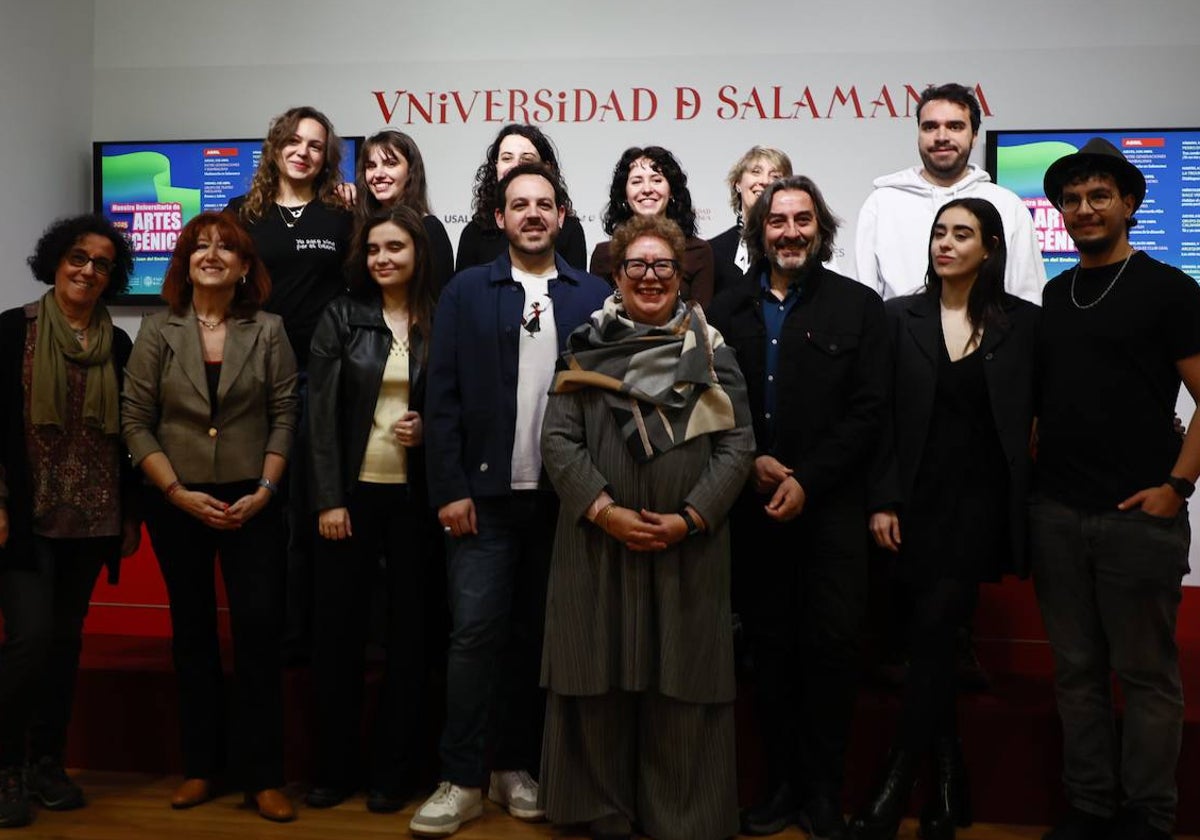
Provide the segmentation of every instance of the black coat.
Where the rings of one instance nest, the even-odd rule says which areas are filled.
[[[760,263],[749,272],[744,281],[712,302],[708,319],[734,348],[746,379],[759,454],[770,454],[791,469],[812,503],[833,499],[858,505],[865,500],[867,474],[885,418],[890,361],[883,304],[875,291],[817,264],[806,278],[801,298],[789,313],[781,332],[777,390],[776,438],[769,440],[764,413],[766,333],[761,310],[763,299],[758,279],[766,265]]]
[[[0,548],[0,568],[33,568],[33,538],[32,481],[25,440],[25,401],[22,381],[27,325],[31,316],[36,317],[36,303],[0,313],[0,441],[0,464],[8,489],[9,540],[4,548]],[[123,515],[128,516],[134,512],[138,486],[137,475],[122,447],[121,492]],[[124,331],[114,326],[112,352],[119,388],[123,385],[124,370],[133,344]],[[116,540],[112,555],[106,559],[110,582],[115,583],[119,572],[119,540]]]
[[[332,302],[322,315],[313,336],[309,365],[308,419],[310,505],[314,512],[345,506],[348,495],[357,482],[393,337],[384,320],[378,300],[343,296]],[[409,366],[409,409],[424,416],[426,340],[415,331],[410,331]],[[424,445],[407,450],[407,487],[415,502],[425,503]]]
[[[737,265],[735,260],[742,232],[739,226],[735,225],[708,241],[712,249],[715,273],[714,296],[719,295],[729,289],[736,287],[746,275]]]
[[[942,338],[939,301],[925,293],[891,299],[886,303],[894,365],[892,375],[893,401],[874,473],[869,503],[872,510],[902,509],[913,488],[921,462],[933,411]],[[1030,442],[1034,413],[1035,348],[1040,308],[1014,296],[1004,294],[1003,311],[1007,324],[986,328],[978,353],[983,354],[985,378],[994,422],[1009,471],[1009,520],[1012,561],[1010,571],[1023,575],[1028,573],[1027,532],[1027,499],[1030,489],[1032,466]]]

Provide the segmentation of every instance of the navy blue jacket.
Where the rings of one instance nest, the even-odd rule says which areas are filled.
[[[430,501],[435,508],[463,498],[506,496],[511,493],[511,464],[516,422],[520,324],[525,305],[523,287],[512,278],[511,260],[507,250],[492,263],[469,268],[455,275],[441,293],[435,318],[427,378],[425,435]],[[558,277],[549,282],[559,353],[564,350],[568,336],[598,310],[612,290],[602,279],[572,267],[559,255],[555,254]]]

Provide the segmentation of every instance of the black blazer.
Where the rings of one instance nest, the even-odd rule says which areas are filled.
[[[737,265],[735,260],[742,232],[741,228],[735,225],[708,241],[712,249],[715,273],[714,290],[714,297],[729,289],[738,285],[746,275]]]
[[[869,501],[872,510],[901,509],[911,493],[922,457],[933,409],[942,339],[939,300],[923,292],[890,300],[886,305],[894,364],[892,374],[892,402],[875,469]],[[1009,515],[1012,556],[1011,571],[1025,576],[1028,572],[1027,535],[1027,497],[1030,489],[1032,462],[1029,446],[1034,414],[1035,338],[1041,309],[1017,297],[1005,293],[1002,305],[1007,324],[986,329],[978,353],[983,354],[985,377],[995,425],[1009,471]]]
[[[310,352],[308,405],[310,506],[314,512],[345,506],[347,495],[357,483],[392,339],[377,300],[343,296],[332,302],[323,314],[314,333]],[[424,415],[426,368],[424,357],[427,343],[419,333],[410,332],[409,371],[409,409]],[[422,505],[426,502],[423,446],[408,449],[408,492]]]
[[[33,537],[32,482],[25,441],[25,401],[22,381],[27,324],[36,318],[37,303],[5,311],[0,317],[0,407],[0,465],[8,490],[9,539],[5,547],[0,549],[0,568],[33,568]],[[121,474],[122,516],[136,518],[135,501],[138,490],[137,475],[122,447]],[[124,331],[114,326],[112,351],[119,387],[123,384],[124,371],[133,343]],[[115,540],[112,554],[106,559],[109,581],[116,584],[120,565],[120,540]]]
[[[864,503],[867,475],[885,419],[890,363],[883,302],[873,290],[817,264],[806,277],[802,296],[789,313],[781,331],[777,389],[776,437],[768,439],[764,408],[766,333],[762,315],[763,298],[758,280],[766,264],[760,263],[735,287],[714,300],[707,317],[737,353],[738,362],[746,378],[758,453],[771,455],[790,468],[812,502]]]

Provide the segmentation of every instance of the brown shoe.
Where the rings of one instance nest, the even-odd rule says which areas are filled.
[[[265,789],[247,798],[263,818],[276,822],[290,822],[296,818],[296,813],[292,803],[285,793],[278,789]]]
[[[209,779],[191,778],[185,780],[176,790],[172,796],[170,802],[171,808],[177,810],[191,808],[209,801],[213,796],[213,784]]]

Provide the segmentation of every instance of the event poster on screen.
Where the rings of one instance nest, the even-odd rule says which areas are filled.
[[[223,209],[231,199],[247,192],[261,156],[262,139],[234,140],[94,143],[94,193],[96,210],[110,219],[129,238],[136,260],[127,295],[131,299],[157,298],[173,248],[184,225],[200,212]],[[343,138],[342,178],[352,182],[357,138]]]
[[[1130,232],[1130,244],[1162,262],[1174,265],[1200,281],[1200,129],[1065,130],[1061,131],[995,131],[988,134],[988,168],[996,182],[1020,195],[1031,212],[1049,278],[1076,264],[1078,255],[1060,215],[1043,194],[1043,176],[1049,165],[1060,157],[1078,151],[1091,137],[1104,137],[1116,147],[1146,176],[1147,196],[1135,216],[1138,223]]]

